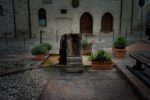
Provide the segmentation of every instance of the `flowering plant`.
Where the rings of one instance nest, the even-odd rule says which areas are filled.
[[[83,39],[81,42],[81,46],[84,48],[86,48],[92,46],[94,43],[94,41],[89,42],[87,39]]]
[[[89,59],[89,60],[93,61],[102,62],[108,62],[106,61],[111,62],[111,57],[107,52],[103,50],[100,50],[95,53],[94,54],[92,53]]]
[[[91,47],[95,42],[94,40],[90,42]]]

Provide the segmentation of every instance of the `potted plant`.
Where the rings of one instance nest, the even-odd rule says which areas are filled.
[[[92,53],[89,59],[91,60],[92,64],[92,69],[97,70],[111,70],[112,69],[112,65],[113,63],[111,59],[111,57],[107,52],[103,50],[100,50],[95,53],[94,54]]]
[[[92,46],[94,42],[95,41],[90,42],[89,43],[87,39],[83,39],[82,41],[81,39],[81,51],[82,55],[90,55],[92,52]]]
[[[52,49],[52,45],[48,43],[42,43],[41,45],[47,48],[47,52],[44,54],[47,55],[49,51],[50,50]]]
[[[44,55],[48,50],[46,47],[40,44],[41,45],[38,45],[34,47],[33,47],[31,51],[32,55],[36,55],[35,56],[34,60],[39,61],[41,61],[44,57]]]
[[[122,36],[119,36],[114,40],[113,45],[112,51],[115,57],[119,59],[121,59],[125,58],[126,54],[126,49],[125,49],[127,45],[127,43],[126,39]]]

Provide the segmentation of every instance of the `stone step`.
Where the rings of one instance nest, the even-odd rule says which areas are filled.
[[[82,62],[68,62],[68,65],[82,65]]]
[[[82,57],[67,57],[67,61],[70,62],[82,62]]]
[[[73,67],[69,68],[71,67],[67,67],[66,69],[65,67],[65,71],[69,73],[82,73],[83,71],[83,67],[71,68]]]
[[[82,64],[68,64],[69,69],[70,68],[73,68],[82,67]]]

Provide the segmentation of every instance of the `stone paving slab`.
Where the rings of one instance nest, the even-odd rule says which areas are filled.
[[[87,71],[82,74],[74,74],[60,73],[56,73],[59,74],[52,77],[52,75],[50,75],[51,77],[49,81],[48,82],[48,86],[41,97],[41,99],[39,100],[121,100],[140,100],[134,93],[127,82],[117,73],[115,69],[107,71],[106,70],[102,71],[95,71],[91,70]]]
[[[133,44],[128,46],[127,49],[127,50],[131,52],[138,51],[144,51],[145,50],[150,51],[150,42],[148,41],[137,41],[137,42]]]
[[[39,98],[42,100],[72,100],[76,99],[77,100],[120,100],[120,97],[121,98],[123,94],[126,98],[121,100],[139,100],[134,93],[127,82],[126,82],[124,78],[120,76],[115,69],[108,71],[101,71],[87,70],[82,74],[75,73],[73,74],[65,73],[59,68],[40,68],[42,69],[37,69],[23,72],[21,73],[17,73],[5,76],[1,76],[0,79],[0,100],[22,100],[23,97],[26,100],[39,100]],[[50,99],[44,99],[46,95],[46,98],[52,98]]]

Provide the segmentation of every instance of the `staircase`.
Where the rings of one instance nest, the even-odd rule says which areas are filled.
[[[79,72],[83,72],[82,58],[81,56],[68,56],[67,59],[67,67],[65,68],[66,72],[70,72],[71,74],[71,72],[75,73]]]

